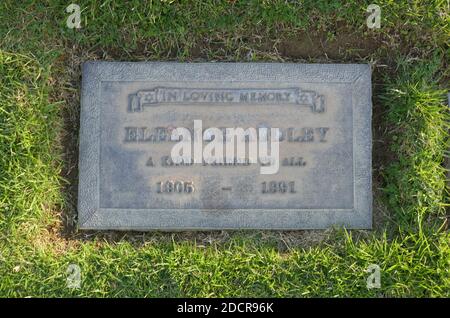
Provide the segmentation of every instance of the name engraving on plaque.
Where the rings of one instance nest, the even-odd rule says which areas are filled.
[[[174,141],[180,141],[180,136],[176,139],[171,137],[174,126],[160,127],[148,127],[128,126],[124,128],[124,136],[123,141],[126,143],[156,143]],[[279,132],[278,141],[295,142],[326,142],[326,136],[330,128],[328,127],[315,127],[317,128],[305,127],[301,128],[295,127],[291,127],[287,128],[279,128]],[[230,128],[219,127],[222,133],[224,142],[235,136],[233,132],[230,137],[229,135]],[[248,141],[250,135],[245,129],[242,138],[242,139]],[[211,137],[207,137],[203,140],[210,141]],[[192,128],[185,128],[191,131],[193,135]],[[202,135],[204,135],[207,130],[205,129]]]

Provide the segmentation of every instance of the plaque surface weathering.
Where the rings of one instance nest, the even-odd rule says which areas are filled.
[[[322,229],[335,225],[350,228],[372,228],[371,147],[371,71],[367,64],[220,63],[88,62],[83,65],[82,78],[78,208],[79,227],[83,229],[162,230],[255,229]],[[266,165],[263,160],[253,163],[229,156],[225,162],[178,163],[171,158],[171,150],[180,140],[171,136],[175,128],[182,127],[194,132],[200,122],[202,132],[214,126],[228,139],[227,128],[255,129],[278,128],[279,166],[276,173],[262,175],[260,167]],[[200,145],[204,150],[212,139],[205,135]]]

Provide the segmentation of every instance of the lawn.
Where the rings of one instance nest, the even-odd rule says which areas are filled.
[[[259,297],[450,297],[450,235],[448,225],[449,198],[446,169],[449,144],[449,113],[446,99],[449,81],[449,2],[442,0],[418,1],[375,1],[381,7],[381,29],[369,29],[366,24],[368,1],[307,0],[303,1],[212,1],[77,1],[81,8],[81,29],[66,27],[68,1],[2,0],[0,8],[0,297]],[[371,63],[373,72],[373,156],[374,230],[367,231],[336,228],[323,231],[273,231],[149,232],[79,231],[76,226],[77,157],[81,63],[88,60],[158,61],[250,61],[316,63]],[[367,288],[368,266],[377,264],[381,272],[381,288]],[[80,285],[73,286],[73,277],[80,277]]]

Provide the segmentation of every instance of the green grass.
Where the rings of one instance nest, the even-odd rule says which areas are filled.
[[[450,297],[450,237],[446,212],[449,202],[444,163],[448,148],[449,113],[445,93],[448,88],[449,32],[448,1],[377,1],[382,9],[382,27],[378,30],[367,30],[364,11],[370,1],[354,1],[341,6],[341,1],[131,1],[127,6],[121,1],[79,1],[82,11],[82,30],[70,30],[65,27],[65,1],[14,1],[1,1],[0,13],[0,297],[120,296],[141,297],[245,296],[288,297],[412,297]],[[373,231],[347,231],[343,230],[282,232],[254,231],[132,234],[80,232],[73,229],[75,199],[72,188],[76,186],[76,153],[79,101],[80,63],[88,59],[213,61],[256,61],[365,62],[374,66],[374,153],[375,227]],[[367,266],[377,263],[381,269],[381,289],[366,289]],[[66,286],[68,264],[77,264],[81,269],[81,289],[71,289]],[[319,53],[305,50],[305,38],[311,38],[310,46],[320,48]]]

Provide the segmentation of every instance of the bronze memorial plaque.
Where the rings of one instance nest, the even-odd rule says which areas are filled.
[[[83,229],[164,230],[205,229],[321,229],[336,225],[351,228],[371,228],[372,218],[371,158],[371,74],[369,65],[346,64],[240,63],[156,63],[88,62],[83,67],[80,141],[79,226]]]

